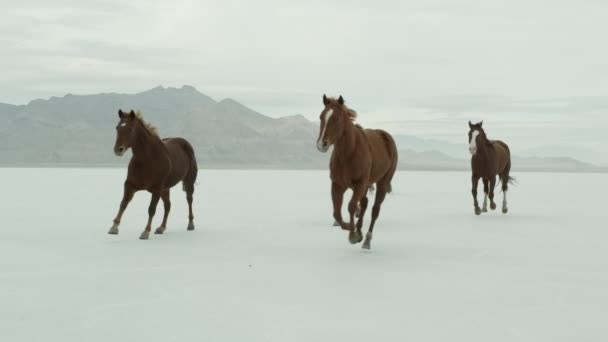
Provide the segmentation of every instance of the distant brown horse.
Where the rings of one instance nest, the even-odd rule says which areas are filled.
[[[367,192],[374,183],[376,184],[376,196],[372,211],[372,220],[362,248],[369,249],[374,226],[379,214],[381,206],[387,193],[391,191],[391,182],[397,167],[398,157],[397,148],[392,136],[383,130],[365,129],[353,122],[357,114],[346,106],[342,95],[338,99],[328,98],[323,94],[323,103],[325,107],[320,116],[320,130],[317,142],[317,147],[320,152],[327,152],[330,146],[334,146],[330,164],[331,191],[333,204],[333,214],[336,221],[343,229],[349,231],[349,241],[354,244],[363,241],[361,229],[368,203]],[[348,189],[353,189],[353,195],[348,206],[350,217],[349,224],[343,221],[341,212],[344,193]],[[355,227],[354,218],[360,204],[360,214]]]
[[[495,211],[496,205],[494,202],[494,190],[496,183],[496,176],[499,175],[502,186],[503,196],[502,211],[505,215],[508,211],[507,202],[507,197],[508,185],[515,180],[510,176],[511,160],[509,147],[503,141],[492,141],[488,140],[482,127],[483,121],[473,125],[469,120],[469,126],[470,130],[468,134],[469,140],[469,150],[471,154],[472,184],[472,194],[474,201],[475,214],[479,215],[483,212],[487,212],[487,199],[490,198],[490,208]],[[478,182],[481,177],[484,187],[484,197],[483,208],[479,207],[477,196]]]
[[[116,128],[117,134],[114,151],[117,156],[121,156],[130,148],[134,151],[128,167],[128,174],[124,186],[124,192],[118,213],[108,234],[118,234],[118,228],[123,214],[136,191],[146,190],[152,194],[151,200],[148,210],[149,217],[145,229],[140,236],[140,239],[148,239],[151,228],[152,221],[158,202],[162,198],[164,205],[164,214],[162,224],[156,229],[155,234],[163,234],[166,228],[168,215],[171,207],[170,196],[170,189],[182,180],[189,208],[189,222],[187,230],[194,230],[192,207],[193,193],[198,170],[193,148],[184,138],[172,138],[160,139],[155,128],[143,121],[141,114],[132,110],[128,113],[119,110],[119,122]]]

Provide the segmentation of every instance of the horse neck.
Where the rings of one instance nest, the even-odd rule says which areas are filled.
[[[488,163],[489,159],[489,152],[487,146],[487,137],[483,136],[483,141],[478,145],[481,145],[477,147],[477,152],[479,160],[483,162],[484,164]]]
[[[136,121],[132,144],[133,155],[138,159],[148,159],[158,154],[162,143],[159,138],[148,131],[140,121]]]
[[[351,156],[355,151],[356,139],[356,128],[354,124],[350,118],[346,118],[345,124],[343,129],[343,133],[337,141],[335,142],[334,147],[337,155],[339,159],[349,160]]]

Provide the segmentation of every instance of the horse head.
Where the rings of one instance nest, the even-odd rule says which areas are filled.
[[[319,135],[317,141],[317,149],[321,152],[327,152],[330,146],[340,139],[344,133],[344,127],[350,119],[350,122],[356,118],[356,113],[345,106],[344,98],[340,95],[338,99],[332,98],[328,98],[324,93],[323,98],[323,102],[324,108],[320,115],[320,126]]]

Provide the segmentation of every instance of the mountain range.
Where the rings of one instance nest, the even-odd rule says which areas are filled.
[[[178,88],[160,86],[137,94],[106,93],[91,95],[70,95],[34,100],[25,105],[0,104],[0,166],[110,166],[127,164],[128,158],[118,159],[113,153],[118,109],[128,110],[133,109],[142,111],[145,119],[159,127],[161,136],[182,136],[189,140],[195,148],[200,168],[266,168],[289,169],[326,169],[330,154],[321,154],[316,150],[315,143],[318,132],[318,123],[313,123],[301,115],[272,118],[257,112],[232,99],[217,101],[186,85]],[[400,168],[418,170],[469,170],[469,163],[465,156],[466,146],[402,135],[394,135],[400,151]],[[570,158],[518,158],[514,156],[514,169],[534,171],[606,171],[592,165]]]

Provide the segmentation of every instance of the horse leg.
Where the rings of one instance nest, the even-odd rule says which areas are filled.
[[[370,225],[367,233],[365,237],[365,241],[363,243],[362,248],[369,250],[371,247],[371,242],[373,230],[377,219],[379,215],[381,206],[385,198],[389,188],[389,185],[377,183],[376,190],[376,194],[373,207],[372,208],[372,217]]]
[[[151,226],[152,220],[155,214],[157,205],[159,201],[161,196],[161,192],[159,191],[153,191],[152,194],[151,201],[148,210],[149,218],[146,226],[145,229],[140,236],[140,239],[145,240],[149,239],[149,235],[151,230]]]
[[[355,224],[355,214],[363,197],[364,197],[366,192],[369,186],[363,182],[361,182],[355,186],[353,190],[353,195],[349,203],[348,209],[349,213],[350,219],[348,226],[342,228],[349,230],[349,240],[351,244],[355,244],[361,242],[363,238],[361,231],[356,229]]]
[[[357,211],[359,214],[357,222],[356,227],[359,232],[361,232],[362,227],[363,223],[363,219],[368,205],[368,199],[367,194],[364,194],[362,198],[361,199],[359,210]]]
[[[192,205],[193,199],[194,186],[192,185],[188,185],[190,186],[186,186],[186,196],[189,209],[189,222],[187,228],[187,230],[191,231],[195,229],[195,227],[193,221],[194,216],[193,215]]]
[[[337,183],[332,182],[331,191],[333,207],[333,216],[335,220],[334,226],[343,226],[344,223],[342,217],[342,212],[341,214],[344,193],[346,190],[346,188],[337,184]]]
[[[163,202],[164,208],[164,213],[162,222],[160,226],[155,230],[155,234],[162,234],[165,232],[167,223],[167,219],[170,211],[171,206],[170,197],[170,189],[166,189],[168,190],[164,190],[161,194],[161,198]]]
[[[135,192],[135,190],[125,182],[124,187],[123,193],[123,197],[116,217],[114,218],[112,226],[108,232],[108,234],[112,234],[115,235],[119,233],[118,228],[120,224],[122,216],[127,207],[129,203],[132,199]]]
[[[487,202],[489,193],[489,179],[485,178],[484,178],[482,180],[484,187],[484,199],[482,208],[482,212],[488,212],[487,206]]]
[[[494,201],[494,193],[496,182],[496,176],[494,176],[490,178],[490,187],[489,191],[490,207],[491,210],[495,210],[496,209],[496,205]]]
[[[511,165],[509,160],[505,169],[501,175],[501,181],[503,196],[502,209],[502,213],[504,214],[508,213],[507,200],[507,194],[510,177],[509,172],[510,174],[510,169]]]
[[[475,176],[472,176],[472,194],[474,201],[474,210],[476,215],[480,215],[481,214],[481,210],[479,206],[478,199],[477,201],[478,185],[479,177]]]

